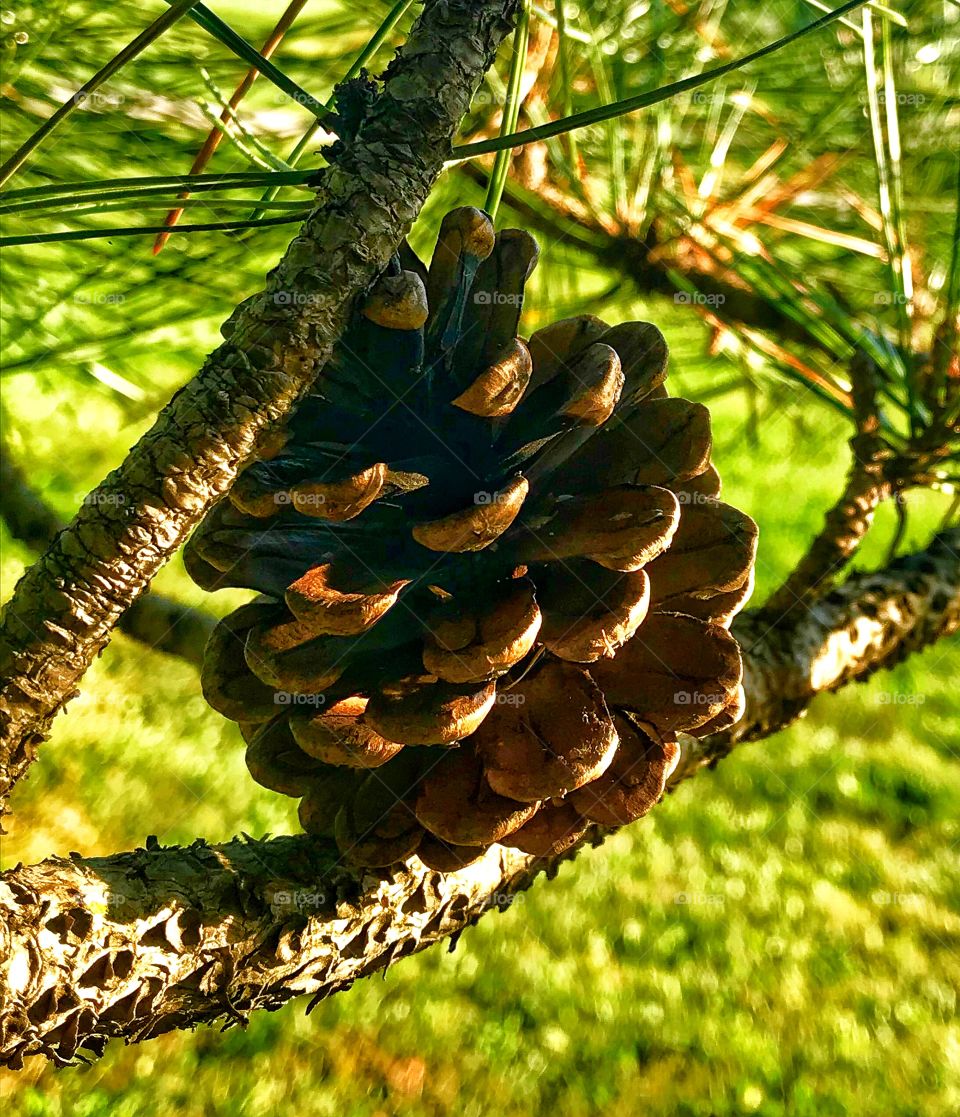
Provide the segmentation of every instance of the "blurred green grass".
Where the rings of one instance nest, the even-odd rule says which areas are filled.
[[[0,1076],[1,1096],[25,1117],[250,1117],[289,1112],[346,1117],[557,1114],[563,1117],[769,1114],[946,1116],[960,1111],[960,1039],[956,1000],[960,977],[960,743],[955,716],[960,649],[953,640],[861,686],[819,700],[806,720],[772,740],[747,746],[670,797],[650,818],[581,858],[463,936],[455,953],[429,951],[322,1004],[306,1019],[302,1002],[254,1018],[247,1030],[169,1035],[132,1049],[114,1045],[95,1066],[56,1072],[33,1061],[22,1074]],[[296,825],[292,803],[257,788],[246,775],[238,733],[203,704],[193,670],[118,636],[88,676],[18,795],[2,858],[6,865],[76,849],[91,855],[129,847],[154,833],[165,843],[287,831]],[[716,400],[717,452],[726,496],[758,518],[762,532],[758,593],[769,591],[815,530],[845,468],[844,431],[835,418],[787,389],[769,394],[755,441],[745,431],[747,400],[739,391]],[[8,408],[34,482],[66,515],[151,420],[107,395],[52,381],[8,391]],[[608,308],[609,318],[645,313],[661,323],[673,346],[672,388],[694,395],[727,376],[717,362],[704,362],[702,333],[681,310],[638,305]],[[932,499],[915,502],[908,541],[922,546],[942,506]],[[29,556],[4,534],[1,574],[6,597]],[[158,579],[162,589],[199,602],[177,561]],[[894,525],[884,518],[860,562],[880,561]]]

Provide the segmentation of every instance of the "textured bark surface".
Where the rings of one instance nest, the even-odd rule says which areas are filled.
[[[766,604],[766,612],[774,618],[806,607],[808,601],[816,599],[817,595],[827,590],[857,550],[872,525],[877,508],[891,495],[891,486],[876,469],[864,468],[859,465],[852,470],[840,499],[827,512],[822,530],[787,579]]]
[[[706,751],[720,756],[733,743],[767,737],[799,717],[818,694],[837,690],[850,682],[861,681],[960,630],[960,528],[939,534],[925,551],[900,557],[882,570],[851,575],[843,584],[786,620],[772,618],[767,608],[743,614],[732,627],[744,651],[744,685],[747,701],[744,717],[731,729],[700,742]]]
[[[159,594],[147,593],[136,601],[120,618],[117,627],[132,638],[156,650],[182,658],[197,666],[201,665],[206,642],[216,623],[216,618],[202,610],[190,607]],[[4,494],[0,514],[13,536],[35,551],[43,551],[52,541],[65,524],[31,487],[19,466],[13,461],[8,448],[0,443],[0,490]]]
[[[69,1061],[80,1046],[98,1055],[111,1035],[140,1041],[176,1028],[220,1018],[241,1022],[255,1008],[275,1009],[296,995],[327,996],[369,973],[454,933],[531,881],[531,858],[495,847],[479,863],[448,877],[424,868],[417,859],[388,873],[358,878],[339,866],[333,844],[301,836],[260,841],[236,841],[212,848],[199,841],[188,848],[148,848],[108,858],[47,861],[8,873],[0,886],[5,1003],[0,1011],[0,1060],[16,1068],[27,1054],[43,1054],[58,1062]]]
[[[345,322],[353,298],[382,271],[418,213],[441,169],[454,133],[515,14],[516,0],[434,0],[428,2],[401,52],[387,70],[383,89],[370,107],[355,138],[341,147],[336,163],[320,176],[317,204],[261,292],[242,303],[223,329],[227,341],[209,356],[199,374],[175,396],[119,468],[96,489],[69,526],[19,582],[0,631],[0,804],[29,766],[48,727],[123,614],[208,509],[227,489],[269,425],[285,414],[315,378]]]
[[[112,1035],[134,1041],[218,1018],[240,1023],[256,1008],[275,1008],[297,995],[324,997],[397,960],[452,935],[494,907],[503,907],[541,871],[552,872],[562,858],[545,862],[495,846],[477,864],[444,876],[423,867],[417,858],[389,871],[354,874],[339,864],[333,845],[300,835],[263,841],[239,840],[213,848],[200,841],[187,849],[151,847],[105,858],[50,859],[32,867],[16,867],[0,877],[0,1061],[16,1067],[31,1053],[69,1062],[80,1048],[97,1055]],[[761,614],[746,615],[737,627],[745,646],[747,713],[735,730],[699,741],[687,739],[671,787],[717,760],[739,741],[768,736],[800,715],[815,695],[887,667],[960,627],[960,531],[937,538],[929,550],[902,559],[882,572],[856,575],[785,629],[765,627]],[[600,841],[604,832],[594,828],[584,841]]]
[[[856,552],[872,525],[877,508],[892,495],[893,489],[886,471],[887,460],[877,405],[877,392],[880,379],[879,371],[869,356],[859,350],[850,362],[853,407],[856,432],[850,443],[852,462],[844,489],[836,503],[826,513],[823,527],[787,578],[765,603],[765,613],[776,622],[824,595]]]

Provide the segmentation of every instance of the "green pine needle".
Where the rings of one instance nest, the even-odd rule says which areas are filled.
[[[28,138],[0,168],[0,188],[8,181],[51,134],[85,102],[87,98],[121,69],[173,26],[192,8],[197,0],[175,0],[169,9],[112,58]]]

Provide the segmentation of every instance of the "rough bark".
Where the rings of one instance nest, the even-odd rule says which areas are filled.
[[[117,627],[127,635],[155,650],[179,657],[197,666],[201,664],[207,639],[216,623],[216,618],[202,610],[190,607],[160,594],[146,593],[120,618]],[[53,509],[48,506],[29,484],[22,470],[12,458],[7,447],[0,442],[0,490],[4,494],[0,513],[12,535],[34,551],[43,551],[66,525]]]
[[[773,624],[826,593],[855,553],[872,525],[877,508],[892,495],[893,487],[886,471],[889,455],[885,454],[877,407],[878,370],[871,358],[861,351],[853,357],[850,367],[856,433],[850,441],[852,462],[843,492],[826,514],[823,527],[789,575],[765,604],[765,611]]]
[[[786,580],[768,600],[765,610],[773,619],[807,607],[808,602],[829,589],[838,575],[853,556],[871,527],[877,508],[891,495],[891,486],[876,469],[862,467],[858,464],[851,471],[840,499],[826,512],[823,528]]]
[[[745,715],[735,726],[702,742],[704,753],[720,755],[737,742],[764,738],[785,727],[802,714],[818,694],[832,692],[852,682],[862,681],[960,630],[960,528],[938,534],[926,550],[900,557],[879,571],[857,573],[805,609],[775,624],[766,608],[744,613],[733,626],[744,653],[744,685],[747,701]]]
[[[340,864],[331,844],[301,836],[162,849],[148,840],[147,848],[103,858],[53,858],[33,867],[15,867],[0,878],[0,978],[5,997],[0,1006],[0,1061],[15,1067],[33,1053],[66,1063],[81,1049],[98,1056],[111,1036],[136,1041],[216,1019],[241,1024],[255,1008],[273,1009],[305,993],[319,1000],[407,955],[455,934],[492,908],[505,906],[542,871],[553,872],[562,858],[540,862],[517,851],[494,847],[475,865],[445,876],[424,868],[416,857],[389,871],[354,874]],[[715,761],[739,741],[768,736],[798,716],[816,694],[870,674],[956,630],[960,622],[960,531],[939,537],[927,551],[899,560],[883,572],[855,575],[787,629],[765,629],[758,615],[747,615],[737,629],[746,646],[747,714],[735,730],[699,742],[687,739],[671,787]],[[597,843],[604,833],[594,828],[585,841]]]
[[[335,163],[319,177],[318,202],[261,292],[242,303],[223,329],[226,342],[210,355],[198,375],[173,398],[125,460],[88,498],[75,519],[19,582],[0,631],[0,804],[29,766],[56,713],[76,691],[77,683],[124,613],[211,505],[221,498],[270,425],[285,414],[316,377],[345,321],[353,298],[381,272],[413,222],[441,170],[454,133],[515,14],[517,0],[434,0],[428,2],[401,52],[387,70],[383,88],[366,111],[356,135],[340,146]]]

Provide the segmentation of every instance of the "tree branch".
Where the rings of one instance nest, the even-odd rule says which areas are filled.
[[[117,626],[124,633],[153,649],[182,658],[197,666],[201,665],[206,642],[216,623],[216,618],[202,610],[196,609],[159,594],[147,593],[122,615]],[[42,552],[65,526],[55,511],[49,507],[29,484],[22,470],[13,459],[7,446],[0,440],[0,488],[5,496],[0,513],[12,535],[33,550]]]
[[[707,269],[702,254],[657,252],[656,226],[649,229],[646,240],[610,230],[560,190],[541,188],[534,195],[514,179],[506,187],[504,197],[514,211],[522,215],[530,229],[582,250],[600,265],[627,278],[641,294],[671,297],[688,293],[671,278],[670,269],[686,275],[700,293],[723,308],[724,318],[775,334],[779,340],[794,341],[816,349],[824,342],[778,306],[747,288],[727,281],[716,269]],[[460,172],[480,185],[487,186],[488,170],[474,161],[460,164]]]
[[[4,998],[0,1005],[0,1061],[16,1068],[31,1053],[67,1063],[82,1048],[98,1056],[111,1036],[137,1041],[218,1018],[240,1024],[254,1008],[272,1009],[304,993],[321,999],[407,955],[457,933],[493,907],[503,907],[542,871],[553,872],[562,858],[542,861],[496,845],[470,867],[446,876],[424,868],[416,856],[393,870],[354,874],[341,865],[331,843],[301,836],[163,849],[148,840],[147,848],[103,858],[52,858],[33,867],[15,867],[0,878],[0,936]],[[857,575],[783,629],[764,627],[758,614],[747,615],[737,629],[746,646],[747,714],[734,730],[699,742],[687,739],[671,787],[715,761],[739,741],[768,736],[800,715],[816,694],[862,678],[953,631],[960,625],[960,531],[938,537],[927,551],[899,560],[881,572]],[[605,833],[593,828],[586,841],[599,842]]]
[[[872,359],[859,350],[852,359],[850,368],[856,432],[850,443],[852,462],[843,492],[826,514],[823,527],[784,582],[771,596],[765,606],[765,612],[774,617],[805,606],[826,592],[855,553],[872,525],[877,508],[894,490],[885,469],[884,450],[877,408],[878,371]]]
[[[421,208],[449,153],[452,137],[516,12],[517,0],[429,0],[398,57],[386,71],[384,87],[364,117],[356,137],[341,147],[336,163],[320,175],[317,204],[260,293],[242,303],[222,330],[227,341],[209,356],[199,374],[174,397],[120,467],[107,477],[42,557],[20,580],[0,630],[0,805],[26,771],[50,725],[118,621],[213,503],[223,496],[272,423],[286,414],[315,378],[345,322],[353,299],[383,270]]]
[[[733,630],[744,651],[744,686],[748,703],[743,717],[735,726],[700,743],[706,753],[720,756],[736,743],[768,737],[801,716],[818,694],[835,691],[851,682],[864,681],[880,669],[889,669],[907,657],[960,630],[960,528],[938,534],[926,550],[899,557],[879,571],[858,572],[810,606],[778,619],[766,607],[740,615]]]

